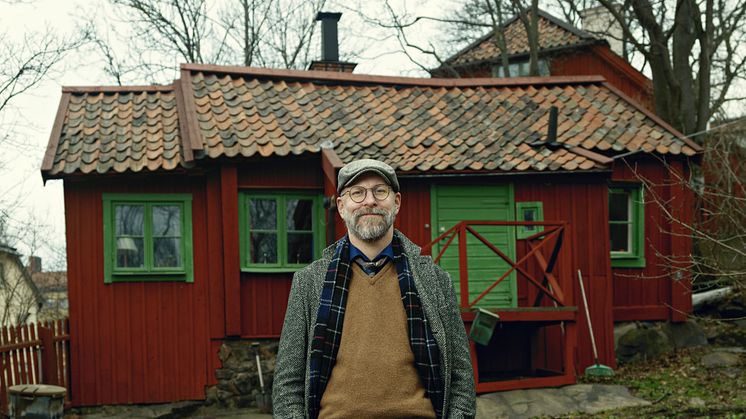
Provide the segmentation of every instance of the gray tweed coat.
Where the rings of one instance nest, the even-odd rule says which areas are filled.
[[[430,257],[420,255],[420,248],[396,230],[412,269],[414,281],[441,354],[441,368],[445,389],[443,413],[446,418],[474,418],[476,411],[475,388],[467,338],[449,275],[433,262]],[[274,416],[278,418],[306,418],[308,409],[310,344],[316,319],[323,282],[334,251],[334,245],[324,250],[322,258],[296,273],[293,280],[276,362],[273,384],[273,402]]]

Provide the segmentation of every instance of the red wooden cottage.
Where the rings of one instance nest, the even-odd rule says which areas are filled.
[[[653,110],[653,93],[652,82],[623,58],[613,51],[606,40],[579,29],[544,11],[538,10],[538,68],[541,76],[602,75],[607,81],[650,110]],[[491,31],[448,59],[438,68],[430,72],[437,77],[451,77],[455,72],[462,77],[503,77],[506,72],[501,68],[502,58],[495,32]],[[529,40],[524,26],[517,16],[504,23],[501,30],[505,36],[510,76],[527,76],[529,72]]]
[[[651,159],[644,153],[625,151],[621,143],[601,142],[596,147],[600,153],[613,157],[627,152],[626,164],[615,164],[609,186],[609,204],[613,209],[627,207],[625,214],[610,213],[610,231],[613,292],[613,317],[615,321],[650,320],[666,320],[683,321],[691,311],[690,300],[691,284],[686,280],[687,274],[680,269],[687,266],[685,259],[673,263],[664,256],[687,254],[691,246],[689,239],[676,237],[683,232],[659,227],[669,215],[659,203],[668,199],[665,195],[649,194],[648,198],[637,186],[643,178],[653,185],[684,181],[690,176],[686,161]],[[545,76],[601,75],[611,85],[649,110],[653,109],[652,82],[611,49],[608,42],[540,10],[538,14],[539,64],[540,73]],[[502,75],[500,50],[497,45],[494,32],[490,32],[448,59],[440,69],[432,70],[433,74],[447,76],[455,71],[463,77],[486,77]],[[529,45],[525,27],[516,16],[505,23],[504,28],[511,75],[528,75]],[[687,210],[684,220],[690,220],[693,214]],[[624,223],[614,221],[615,217],[624,218]],[[655,151],[668,152],[665,147]],[[690,203],[694,197],[686,196]],[[616,129],[627,129],[624,125]]]
[[[71,399],[75,405],[159,402],[205,398],[205,387],[217,384],[218,350],[225,341],[276,339],[281,330],[292,275],[344,231],[330,200],[335,190],[336,171],[344,163],[361,157],[380,157],[398,170],[404,204],[396,226],[423,247],[442,235],[444,239],[426,247],[453,276],[468,327],[476,306],[497,312],[502,319],[489,346],[472,345],[480,391],[573,383],[576,370],[592,363],[589,335],[580,314],[576,271],[583,272],[602,363],[614,365],[613,309],[645,304],[648,297],[627,293],[622,301],[614,300],[621,287],[611,275],[617,260],[628,263],[630,272],[657,268],[660,262],[652,248],[686,258],[690,242],[658,234],[658,228],[672,228],[660,210],[642,203],[646,193],[631,168],[640,168],[646,177],[669,181],[673,175],[658,159],[664,159],[680,175],[688,174],[688,162],[700,149],[600,76],[493,79],[426,79],[183,64],[180,79],[167,86],[65,87],[42,169],[44,179],[63,179],[66,210],[71,346]],[[692,215],[686,191],[674,185],[655,185],[655,192],[666,198],[666,211],[684,219]],[[664,282],[674,307],[686,311],[686,295]],[[550,134],[552,107],[558,108],[556,134]]]

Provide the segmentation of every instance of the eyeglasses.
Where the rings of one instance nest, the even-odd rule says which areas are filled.
[[[349,190],[341,194],[342,197],[346,194],[349,194],[351,200],[356,203],[362,203],[366,199],[368,191],[371,191],[375,200],[382,201],[386,199],[389,195],[390,191],[390,187],[383,184],[379,184],[371,188],[367,188],[360,186],[354,186],[349,188]]]

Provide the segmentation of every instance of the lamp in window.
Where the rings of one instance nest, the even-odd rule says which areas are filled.
[[[133,238],[129,237],[122,237],[117,239],[117,251],[123,255],[123,263],[122,267],[130,267],[128,259],[130,254],[135,254],[138,252],[138,248]]]

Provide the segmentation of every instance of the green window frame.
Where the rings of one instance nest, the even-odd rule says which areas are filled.
[[[637,268],[645,267],[644,236],[644,193],[642,184],[612,184],[609,188],[609,235],[611,263],[612,267]]]
[[[533,202],[516,202],[516,217],[517,221],[543,221],[543,203],[539,201]],[[539,232],[543,231],[543,226],[517,226],[516,233],[517,239],[524,239]]]
[[[324,244],[325,221],[321,195],[299,192],[262,192],[246,191],[239,194],[240,259],[242,272],[295,272],[321,256]],[[310,229],[306,226],[291,226],[288,211],[297,208],[300,201],[311,201]],[[274,255],[270,252],[264,254],[265,261],[252,260],[252,243],[258,240],[257,236],[262,236],[261,241],[269,246],[269,251],[274,250]],[[303,261],[295,262],[288,255],[292,248],[308,251],[308,248],[303,246],[303,237],[311,238],[310,254],[306,254]],[[252,220],[252,201],[257,205],[260,201],[264,207],[260,210],[274,212],[274,217],[266,217],[256,221]],[[255,206],[253,211],[260,211],[259,207]],[[303,213],[292,213],[303,217]],[[254,253],[254,259],[259,257]]]
[[[104,283],[136,281],[172,281],[193,282],[192,203],[192,194],[119,194],[103,193],[104,268]],[[117,224],[117,215],[136,217],[134,222],[124,222]],[[133,266],[127,266],[128,252],[135,252]],[[173,213],[168,208],[178,210],[178,220],[172,221]],[[137,214],[136,208],[141,208],[141,214]],[[128,207],[133,215],[125,212]],[[169,261],[176,263],[165,263]]]

